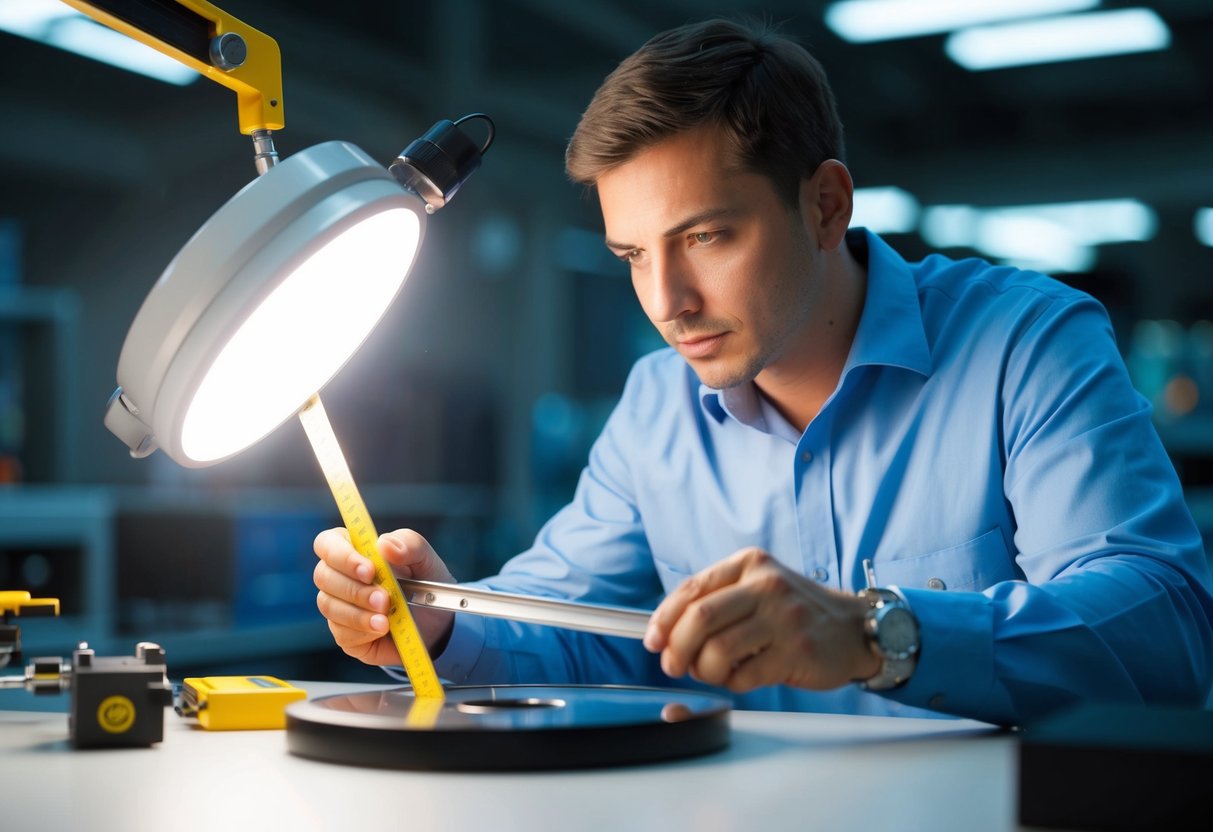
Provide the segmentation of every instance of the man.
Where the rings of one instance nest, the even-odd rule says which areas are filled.
[[[482,584],[502,590],[656,609],[643,643],[429,610],[414,610],[441,675],[455,683],[577,682],[665,684],[684,676],[734,691],[738,707],[923,715],[925,710],[1013,724],[1081,699],[1201,704],[1211,679],[1213,598],[1202,545],[1143,399],[1132,390],[1102,307],[1091,298],[1038,274],[936,256],[909,265],[873,233],[849,228],[853,191],[831,90],[817,61],[785,38],[722,20],[660,34],[622,63],[597,92],[569,145],[566,163],[572,179],[597,189],[609,248],[630,265],[637,299],[672,348],[640,359],[592,452],[572,502],[545,526],[532,547]],[[372,585],[370,563],[353,550],[341,529],[316,538],[318,605],[344,651],[375,666],[400,664],[387,630],[385,593]],[[413,531],[383,535],[380,548],[399,575],[453,582],[433,548]]]

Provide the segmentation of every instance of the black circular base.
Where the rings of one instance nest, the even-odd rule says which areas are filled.
[[[286,711],[287,748],[294,754],[324,761],[367,766],[426,770],[492,771],[582,768],[646,763],[710,753],[728,746],[730,700],[714,694],[640,687],[522,685],[450,687],[440,708],[425,714],[426,700],[415,700],[409,688],[323,697],[289,705]]]

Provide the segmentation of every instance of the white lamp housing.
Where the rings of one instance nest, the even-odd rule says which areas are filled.
[[[220,463],[262,438],[291,416],[345,364],[381,318],[405,282],[422,240],[426,217],[425,204],[359,148],[344,142],[327,142],[295,154],[251,182],[214,214],[174,258],[145,300],[127,334],[116,371],[119,385],[106,408],[105,423],[140,458],[160,447],[175,461],[190,468]]]

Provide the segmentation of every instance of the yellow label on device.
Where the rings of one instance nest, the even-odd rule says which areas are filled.
[[[375,583],[387,592],[389,600],[389,630],[417,698],[444,700],[444,692],[424,642],[408,609],[407,604],[394,575],[378,550],[377,535],[368,512],[359,493],[322,404],[317,394],[300,411],[299,416],[337,504],[354,548],[373,563],[375,574]]]

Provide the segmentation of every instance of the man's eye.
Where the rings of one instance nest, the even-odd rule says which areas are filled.
[[[709,244],[714,241],[716,234],[713,232],[698,232],[692,235],[693,241],[698,244],[703,245]]]

